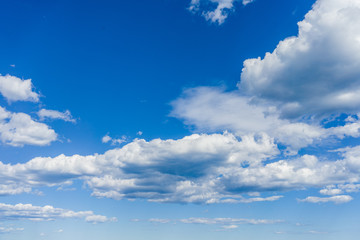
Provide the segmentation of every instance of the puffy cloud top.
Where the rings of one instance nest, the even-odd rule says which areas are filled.
[[[7,100],[11,102],[14,101],[27,101],[38,102],[39,100],[39,95],[35,92],[31,89],[33,89],[33,85],[32,84],[31,79],[23,80],[17,77],[9,75],[3,76],[0,75],[0,92]]]
[[[351,113],[360,111],[360,2],[356,0],[318,0],[311,11],[307,13],[304,20],[298,23],[299,29],[298,36],[288,38],[280,42],[272,53],[266,53],[264,58],[249,59],[245,61],[241,76],[241,81],[238,85],[241,90],[262,99],[269,100],[278,105],[284,118],[295,118],[306,115],[322,116],[337,113]]]

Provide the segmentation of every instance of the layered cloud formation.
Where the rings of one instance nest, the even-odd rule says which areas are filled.
[[[16,147],[21,147],[25,145],[33,145],[42,146],[47,145],[56,140],[58,136],[53,129],[50,128],[47,124],[39,122],[33,119],[31,115],[21,112],[12,112],[5,109],[4,107],[0,106],[0,141],[4,144]],[[33,91],[32,79],[23,80],[17,77],[9,75],[3,76],[0,75],[0,94],[10,103],[18,101],[22,101],[39,102],[39,94]],[[40,109],[37,114],[41,121],[48,119],[59,119],[67,122],[71,122],[75,123],[76,121],[72,116],[69,110],[62,112],[54,110]]]
[[[265,135],[253,136],[245,136],[240,139],[229,133],[224,134],[200,135],[195,134],[178,140],[164,140],[156,139],[149,142],[137,139],[121,148],[110,150],[102,155],[79,156],[81,155],[67,156],[61,155],[55,158],[35,158],[23,164],[10,165],[0,164],[0,177],[2,184],[13,188],[2,187],[4,195],[8,188],[8,194],[14,194],[27,191],[31,188],[42,186],[55,186],[70,184],[72,180],[78,179],[83,180],[92,191],[92,196],[119,199],[136,199],[140,198],[158,202],[225,203],[246,203],[262,201],[274,201],[280,199],[281,195],[269,195],[269,193],[310,188],[336,188],[351,189],[350,185],[354,185],[360,181],[360,152],[359,147],[338,150],[342,157],[335,161],[331,160],[319,160],[316,156],[306,155],[290,159],[273,161],[272,159],[278,156],[279,151],[272,139]],[[349,195],[328,198],[331,199],[345,198],[351,200]],[[317,198],[316,202],[325,201]],[[314,202],[314,198],[306,201]],[[267,196],[261,197],[261,192]],[[356,187],[352,187],[356,191]]]

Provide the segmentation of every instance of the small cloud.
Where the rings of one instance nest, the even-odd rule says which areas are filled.
[[[102,143],[109,143],[110,141],[111,145],[117,145],[123,143],[127,141],[126,136],[122,136],[122,137],[117,139],[115,138],[110,137],[107,133],[106,135],[102,137]]]
[[[301,199],[297,201],[303,202],[316,203],[321,203],[332,202],[336,204],[340,204],[349,202],[354,199],[351,196],[347,195],[336,195],[338,196],[327,197],[323,197],[325,198],[310,196],[305,199]]]
[[[5,76],[0,75],[0,94],[2,94],[9,102],[20,101],[25,101],[38,102],[39,100],[39,94],[33,91],[33,87],[32,80],[30,79],[24,80],[14,76],[9,75],[5,75]]]
[[[236,225],[224,225],[226,226],[222,226],[222,228],[227,229],[235,229],[239,227]]]
[[[102,142],[103,143],[107,143],[113,139],[109,136],[107,135],[105,135],[104,137],[103,135]]]
[[[149,222],[156,223],[160,223],[163,224],[168,223],[172,220],[166,219],[152,218],[148,220]]]
[[[15,64],[12,64],[9,66],[15,68]]]
[[[40,118],[40,120],[51,119],[56,119],[63,120],[63,121],[75,123],[76,121],[72,116],[69,110],[63,111],[65,112],[60,112],[55,110],[41,109],[37,114]]]
[[[138,135],[140,136],[144,133],[142,131],[138,131],[137,134]]]
[[[63,229],[59,229],[54,232],[58,233],[62,233],[63,231]]]

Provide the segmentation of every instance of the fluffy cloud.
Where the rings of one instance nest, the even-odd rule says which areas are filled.
[[[244,136],[240,139],[229,133],[224,134],[200,135],[196,134],[177,140],[165,140],[155,139],[149,142],[141,139],[137,139],[120,148],[110,150],[102,154],[83,156],[78,155],[68,156],[61,155],[54,158],[47,158],[39,157],[22,164],[13,165],[0,163],[0,179],[3,185],[11,185],[14,193],[16,186],[26,189],[41,186],[57,186],[67,184],[76,179],[82,180],[92,191],[92,196],[119,199],[144,199],[157,202],[209,203],[247,203],[263,201],[275,201],[283,197],[278,195],[268,196],[273,192],[297,190],[309,188],[322,188],[334,184],[349,189],[357,189],[357,184],[360,180],[360,166],[357,155],[360,151],[358,147],[338,150],[342,158],[336,161],[319,160],[316,156],[307,155],[291,159],[279,160],[279,152],[273,140],[266,135],[250,136]],[[247,192],[250,198],[244,197]]]
[[[31,89],[33,89],[33,85],[32,84],[31,79],[23,80],[14,76],[9,75],[3,76],[0,75],[0,92],[9,102],[16,101],[27,101],[38,102],[39,100],[39,95],[35,92]]]
[[[57,135],[54,130],[50,129],[47,125],[42,123],[36,122],[32,120],[30,116],[24,113],[13,113],[8,111],[1,107],[0,108],[0,140],[5,144],[13,146],[22,146],[26,144],[33,145],[40,145],[40,146],[49,144],[57,139]]]
[[[69,110],[63,111],[65,112],[61,112],[54,110],[42,109],[37,113],[40,118],[40,120],[51,119],[59,119],[67,122],[71,122],[75,123],[76,121],[72,116]]]
[[[360,17],[360,2],[356,0],[318,0],[311,11],[307,13],[304,20],[298,23],[299,27],[299,32],[297,36],[288,38],[280,42],[272,53],[266,53],[264,58],[249,59],[245,61],[239,85],[240,90],[264,100],[273,102],[280,109],[282,117],[289,118],[297,118],[303,116],[314,116],[321,117],[341,113],[356,113],[360,111]]]
[[[218,23],[219,25],[223,24],[226,19],[228,16],[229,12],[231,12],[234,7],[234,2],[236,2],[236,0],[191,0],[190,6],[189,6],[188,10],[194,13],[199,12],[201,12],[202,16],[207,20],[214,23]],[[254,1],[255,0],[243,0],[242,3],[244,6]]]
[[[110,221],[116,221],[116,218],[110,218],[110,219],[105,216],[100,215],[96,215],[91,211],[82,211],[76,212],[69,210],[59,208],[55,208],[49,205],[41,207],[42,206],[34,206],[30,204],[19,204],[13,205],[0,203],[0,220],[4,221],[11,220],[20,220],[43,221],[48,221],[57,219],[72,218],[76,218],[85,219],[85,221],[93,223],[98,223]]]
[[[248,97],[240,95],[238,91],[226,92],[222,88],[209,87],[199,87],[185,90],[182,96],[171,103],[173,109],[170,115],[183,120],[186,124],[191,125],[196,127],[196,131],[215,132],[228,130],[239,135],[255,134],[265,132],[279,142],[287,147],[286,153],[291,155],[296,154],[299,149],[318,143],[325,139],[334,137],[340,140],[346,137],[360,137],[360,121],[358,116],[349,117],[342,125],[336,127],[326,128],[315,122],[295,122],[285,119],[281,119],[280,113],[274,106],[260,102]]]

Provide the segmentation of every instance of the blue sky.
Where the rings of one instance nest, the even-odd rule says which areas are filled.
[[[175,239],[318,239],[358,239],[359,229],[360,151],[359,141],[360,137],[360,2],[356,0],[273,0],[199,0],[105,1],[2,1],[0,52],[0,239],[8,240],[35,239]]]

